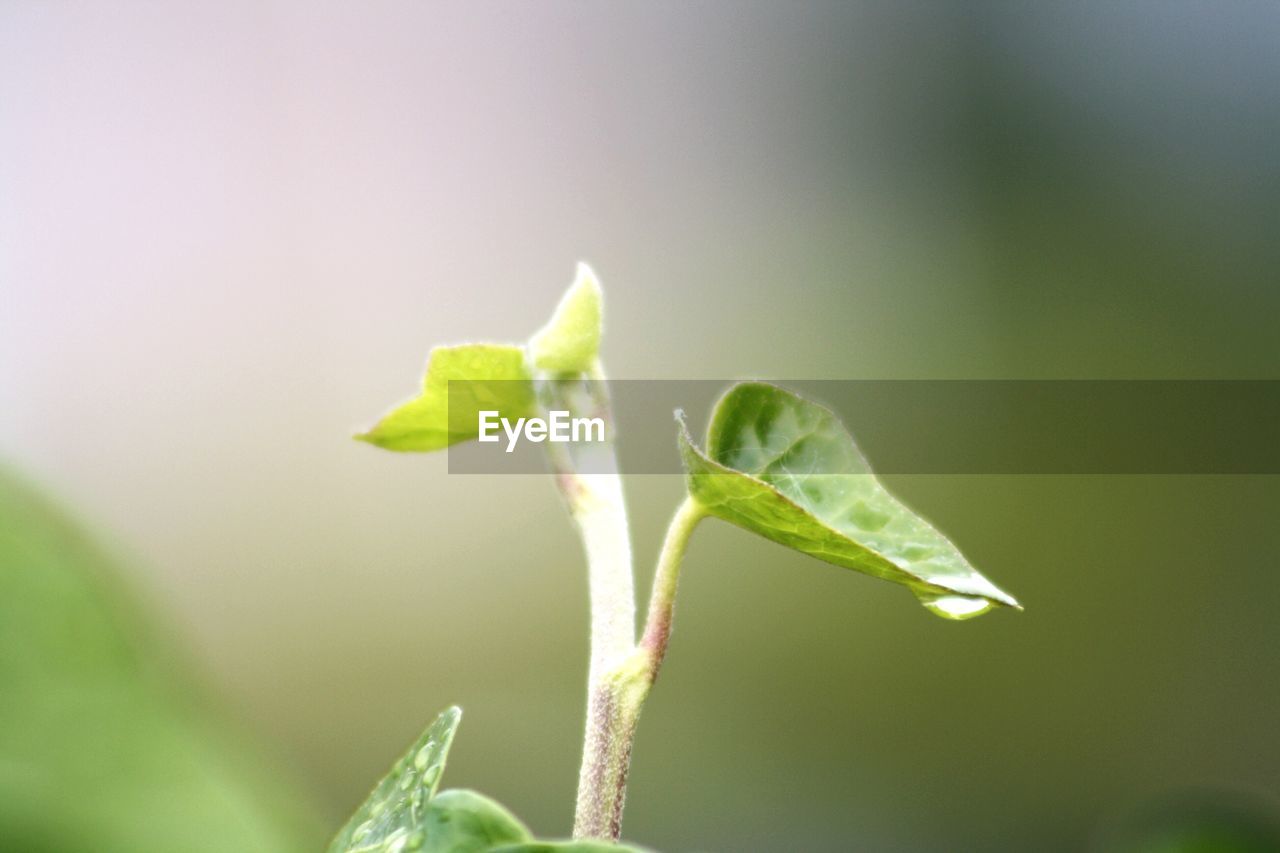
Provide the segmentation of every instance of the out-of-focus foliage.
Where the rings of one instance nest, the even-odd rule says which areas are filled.
[[[173,689],[170,679],[179,677],[163,640],[146,630],[118,584],[112,564],[75,524],[5,469],[0,467],[0,847],[27,852],[82,850],[112,853],[314,850],[316,829],[303,806],[242,747]]]
[[[1275,806],[1251,794],[1237,791],[1206,790],[1181,793],[1145,807],[1128,819],[1102,847],[1104,853],[1274,853],[1280,849],[1280,823],[1276,821]]]

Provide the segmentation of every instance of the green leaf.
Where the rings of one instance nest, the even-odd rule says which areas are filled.
[[[435,795],[462,712],[455,705],[441,713],[383,779],[334,839],[329,849],[333,853],[344,851],[395,851],[401,849],[409,836],[423,828],[428,806]]]
[[[190,678],[187,662],[174,654],[174,632],[156,628],[121,579],[125,573],[72,519],[0,465],[0,848],[38,853],[89,849],[99,853],[144,853],[314,850],[324,833],[305,796],[264,767],[253,748],[232,735],[198,700],[205,691]]]
[[[478,413],[482,410],[494,410],[511,419],[528,416],[534,412],[534,393],[524,351],[518,346],[495,344],[465,344],[434,348],[430,354],[421,395],[393,409],[368,431],[358,434],[355,438],[389,450],[426,452],[442,449],[459,442],[476,438],[478,434]]]
[[[601,336],[601,290],[593,271],[584,263],[579,263],[575,281],[562,298],[550,321],[530,339],[530,350],[535,368],[552,373],[585,373],[590,371],[597,358]]]
[[[1019,607],[1018,602],[978,573],[947,538],[891,495],[877,480],[843,424],[827,409],[773,385],[752,382],[735,385],[717,403],[709,427],[705,453],[694,445],[682,420],[679,441],[690,493],[709,513],[819,559],[905,585],[934,613],[953,620],[976,616],[996,605]]]
[[[328,853],[491,853],[499,850],[509,853],[644,853],[640,849],[597,842],[536,842],[525,825],[497,802],[474,791],[454,789],[435,794],[462,714],[456,706],[444,711],[396,764],[333,840]]]
[[[502,806],[489,798],[470,790],[455,789],[442,792],[432,801],[420,828],[408,836],[404,850],[419,850],[425,853],[485,853],[497,847],[531,840],[532,836],[528,829]]]
[[[601,337],[601,289],[591,269],[580,263],[574,283],[563,296],[549,323],[531,338],[528,353],[521,346],[501,344],[467,344],[434,348],[430,353],[421,395],[392,409],[370,429],[354,436],[359,440],[393,451],[430,452],[478,437],[479,411],[492,410],[511,420],[536,414],[535,395],[529,361],[539,370],[555,374],[589,373],[595,365]]]

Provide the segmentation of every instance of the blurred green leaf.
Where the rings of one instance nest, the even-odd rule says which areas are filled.
[[[584,373],[590,371],[597,358],[601,336],[601,290],[593,271],[585,264],[579,264],[575,281],[562,298],[550,321],[530,339],[530,349],[535,367],[553,373]]]
[[[1106,853],[1274,853],[1280,849],[1280,823],[1277,819],[1276,802],[1261,793],[1225,787],[1190,789],[1171,792],[1144,804],[1126,818],[1098,848]]]
[[[679,439],[690,494],[712,514],[818,559],[908,586],[930,610],[946,618],[961,619],[981,614],[995,605],[1019,606],[1016,601],[974,570],[953,544],[927,522],[900,503],[877,480],[843,424],[828,409],[766,383],[740,383],[729,390],[716,405],[708,431],[706,452],[695,447],[682,420]]]
[[[644,848],[621,844],[615,844],[599,841],[582,840],[553,842],[537,841],[496,847],[489,853],[645,853]]]
[[[96,853],[144,853],[314,850],[319,829],[300,796],[272,774],[189,698],[197,692],[172,656],[173,638],[150,629],[119,582],[117,569],[81,529],[39,495],[0,466],[0,847],[27,852],[92,850]]]
[[[434,348],[430,353],[421,395],[398,406],[382,417],[371,429],[355,437],[388,450],[425,452],[439,450],[459,442],[477,438],[478,411],[495,410],[512,419],[529,415],[534,411],[534,393],[523,349],[517,346],[500,344],[465,344]]]

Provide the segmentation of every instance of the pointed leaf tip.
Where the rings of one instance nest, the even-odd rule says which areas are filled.
[[[330,853],[345,853],[356,850],[386,852],[402,849],[403,837],[419,828],[435,796],[462,713],[460,707],[452,706],[439,714],[407,752],[400,758],[334,839],[329,848]]]
[[[595,274],[586,263],[578,263],[575,280],[562,297],[551,319],[530,340],[530,351],[535,368],[554,373],[581,373],[589,371],[596,360],[600,346],[602,315],[602,292]]]
[[[1020,608],[1016,601],[976,571],[945,536],[891,495],[878,481],[847,430],[831,411],[774,385],[750,381],[733,386],[717,403],[709,425],[705,450],[696,447],[682,421],[679,440],[690,495],[714,515],[784,545],[828,562],[905,585],[934,613],[952,619],[972,618],[997,605]]]

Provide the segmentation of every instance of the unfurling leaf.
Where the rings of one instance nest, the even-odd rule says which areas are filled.
[[[540,370],[558,374],[589,372],[597,359],[601,335],[601,290],[593,271],[584,263],[579,263],[575,281],[564,295],[549,322],[531,338],[529,346],[534,366]]]
[[[497,344],[465,344],[432,349],[430,355],[421,395],[394,408],[369,430],[356,436],[360,440],[391,450],[421,452],[439,450],[462,441],[473,439],[478,435],[478,413],[482,410],[496,410],[513,419],[534,413],[534,392],[523,350],[517,346]]]
[[[976,616],[997,605],[1019,607],[1017,601],[978,573],[947,538],[891,495],[876,478],[848,432],[832,411],[775,386],[755,382],[735,385],[717,402],[708,430],[705,452],[693,443],[682,421],[679,439],[689,492],[709,513],[782,544],[828,562],[907,586],[935,614],[956,620]]]
[[[527,352],[522,346],[503,344],[471,344],[437,347],[430,352],[421,394],[389,411],[372,428],[356,435],[357,439],[392,451],[429,452],[478,437],[479,411],[492,410],[511,420],[537,414],[530,362],[538,370],[557,375],[590,373],[596,362],[601,334],[601,289],[589,266],[579,263],[576,280],[562,298],[551,320],[531,338]]]

